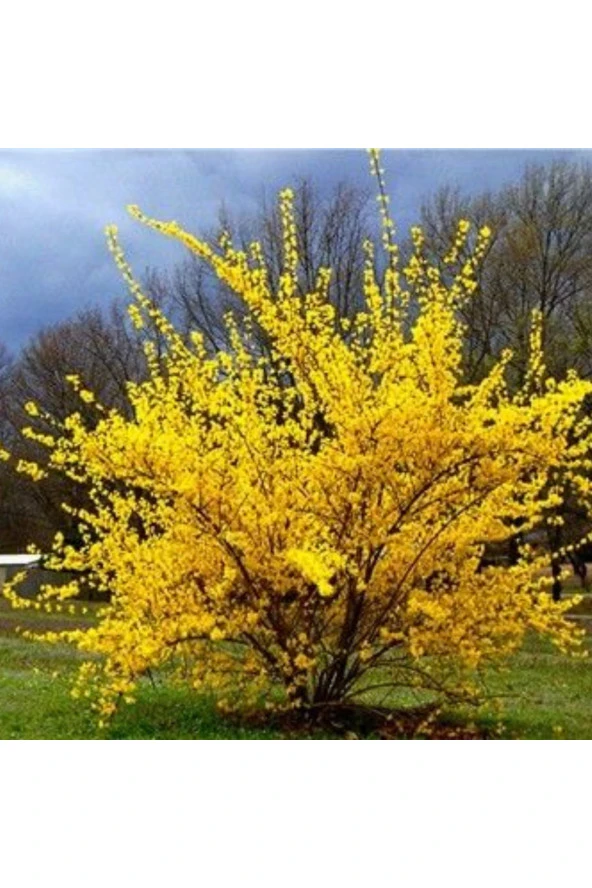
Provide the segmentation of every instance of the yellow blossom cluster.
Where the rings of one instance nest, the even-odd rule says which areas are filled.
[[[165,356],[149,362],[150,378],[129,388],[132,416],[105,410],[91,432],[77,413],[68,418],[48,449],[48,469],[79,481],[88,492],[88,505],[77,512],[84,544],[77,549],[58,538],[51,558],[53,566],[84,574],[87,582],[112,595],[99,623],[86,631],[58,634],[90,655],[80,672],[76,694],[92,696],[103,717],[111,715],[120,699],[131,701],[139,678],[166,663],[192,685],[268,692],[271,685],[283,688],[286,705],[320,707],[354,697],[373,670],[394,684],[439,694],[471,692],[466,675],[484,662],[516,650],[528,629],[536,630],[567,649],[578,642],[578,631],[564,617],[565,605],[552,602],[540,577],[541,560],[525,546],[519,564],[507,569],[483,567],[483,545],[536,527],[554,495],[548,484],[549,473],[564,466],[579,483],[583,502],[589,506],[589,432],[581,427],[580,406],[592,385],[572,375],[563,382],[543,384],[540,337],[533,332],[530,374],[524,391],[511,395],[505,382],[506,355],[481,383],[467,386],[461,377],[463,332],[458,313],[476,286],[476,272],[491,232],[481,229],[472,251],[445,285],[437,268],[424,258],[422,232],[413,230],[413,255],[400,269],[377,153],[370,154],[378,178],[388,273],[380,283],[375,276],[372,245],[366,245],[365,307],[354,319],[342,320],[327,298],[328,270],[320,275],[316,290],[304,294],[297,279],[298,247],[290,190],[279,196],[284,236],[284,267],[278,288],[272,291],[259,244],[238,252],[225,237],[217,251],[173,222],[159,222],[130,207],[132,217],[185,245],[242,299],[249,315],[244,323],[228,318],[232,349],[211,355],[197,332],[185,342],[143,293],[125,260],[114,226],[108,229],[109,246],[133,296],[132,319],[138,328],[149,318],[167,341]],[[271,344],[267,355],[251,347],[250,329],[255,320]],[[448,260],[455,261],[467,238],[468,223],[461,221]],[[73,595],[72,584],[44,592],[44,601]]]

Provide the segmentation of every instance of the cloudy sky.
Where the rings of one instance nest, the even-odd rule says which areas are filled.
[[[0,151],[0,338],[14,353],[42,326],[64,319],[81,307],[104,303],[125,292],[105,245],[103,229],[107,223],[117,223],[128,258],[139,276],[148,267],[167,268],[183,258],[183,249],[126,217],[125,204],[138,203],[146,213],[164,219],[174,219],[198,234],[214,224],[221,202],[236,216],[254,211],[264,189],[269,196],[302,176],[310,176],[321,189],[329,189],[341,180],[365,187],[372,186],[365,153],[361,151],[108,151]],[[465,192],[493,189],[518,178],[527,162],[548,162],[555,157],[576,157],[576,151],[397,151],[383,152],[394,217],[402,228],[416,222],[421,202],[443,184],[458,185]]]

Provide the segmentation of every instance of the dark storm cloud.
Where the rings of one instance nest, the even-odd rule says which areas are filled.
[[[94,152],[36,153],[0,154],[0,292],[3,339],[14,347],[43,324],[64,318],[77,307],[105,301],[122,292],[121,280],[106,249],[103,230],[106,223],[117,223],[130,260],[141,271],[146,265],[167,265],[181,257],[180,248],[147,232],[127,217],[125,204],[138,203],[149,213],[182,220],[198,228],[211,225],[228,184],[237,190],[237,208],[248,210],[232,174],[232,158],[213,167],[211,161],[179,152]]]
[[[373,189],[364,151],[132,151],[0,152],[0,303],[2,322],[0,337],[13,351],[42,326],[65,318],[78,308],[93,304],[104,304],[123,291],[121,280],[106,249],[103,230],[106,223],[117,223],[127,256],[138,274],[148,266],[165,267],[183,259],[182,248],[143,228],[125,215],[125,204],[138,203],[147,213],[163,219],[174,219],[198,233],[213,226],[222,202],[236,216],[252,214],[264,191],[271,198],[279,189],[308,175],[327,191],[341,180]],[[557,156],[573,156],[575,152],[394,151],[384,153],[394,215],[403,229],[416,220],[421,201],[443,184],[453,184],[468,192],[492,188],[517,178],[527,162],[548,161]]]

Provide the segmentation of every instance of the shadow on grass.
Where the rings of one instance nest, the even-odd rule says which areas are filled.
[[[279,731],[270,726],[249,724],[248,722],[222,715],[218,710],[214,696],[197,696],[182,688],[165,686],[143,690],[133,704],[123,706],[102,735],[109,739],[199,739],[203,740],[264,739],[284,739]]]

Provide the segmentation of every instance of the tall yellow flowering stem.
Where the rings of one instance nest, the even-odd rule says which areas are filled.
[[[479,385],[465,385],[461,377],[463,334],[458,312],[475,288],[475,274],[490,233],[484,228],[475,239],[474,255],[443,282],[437,269],[424,259],[421,230],[413,229],[413,251],[406,268],[400,268],[384,191],[380,195],[389,271],[380,283],[374,275],[373,247],[368,243],[364,310],[352,319],[340,319],[326,297],[330,270],[321,271],[316,289],[303,297],[297,283],[298,253],[290,190],[280,195],[285,261],[277,290],[271,291],[258,244],[244,254],[223,239],[219,253],[172,222],[159,222],[130,207],[134,219],[188,247],[245,301],[247,321],[227,320],[233,349],[211,356],[198,332],[186,343],[142,292],[126,262],[113,227],[107,229],[109,245],[134,297],[130,315],[137,326],[155,322],[168,344],[164,358],[148,353],[150,378],[129,388],[133,418],[105,409],[92,432],[73,414],[46,444],[47,471],[67,474],[87,490],[88,507],[77,512],[84,545],[76,549],[56,539],[52,566],[78,572],[111,597],[96,628],[57,634],[88,654],[74,693],[91,693],[102,716],[109,716],[121,698],[131,700],[141,676],[163,666],[194,687],[217,686],[222,698],[246,693],[310,712],[370,697],[374,685],[411,689],[421,699],[470,698],[477,668],[518,648],[529,629],[544,634],[563,649],[578,644],[578,631],[563,617],[566,605],[552,601],[541,577],[541,558],[526,546],[517,565],[502,569],[483,566],[483,546],[538,526],[559,495],[547,478],[561,468],[589,505],[589,431],[579,409],[592,385],[571,375],[565,382],[544,381],[537,335],[532,338],[531,368],[524,391],[510,395],[504,381],[508,354]],[[264,357],[251,341],[254,321],[272,346]],[[47,602],[77,594],[76,582],[63,589],[45,589]],[[462,221],[447,260],[452,264],[469,227]],[[372,155],[375,172],[381,176],[378,155]],[[12,591],[14,606],[28,606]]]

